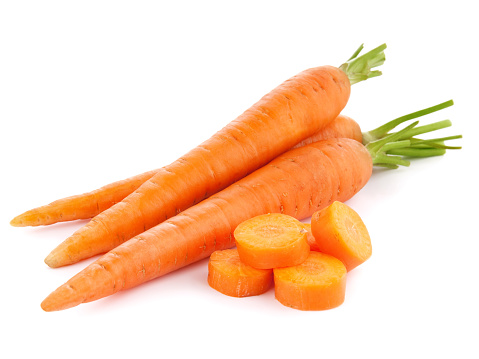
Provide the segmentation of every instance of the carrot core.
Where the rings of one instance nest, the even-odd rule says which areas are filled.
[[[298,264],[304,261],[308,256],[310,249],[307,240],[307,235],[302,223],[296,219],[287,215],[274,213],[254,217],[241,223],[234,232],[237,249],[241,260],[245,263],[255,268],[266,269],[289,266]]]

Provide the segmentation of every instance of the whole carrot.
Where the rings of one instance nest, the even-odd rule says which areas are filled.
[[[42,303],[42,308],[46,311],[62,310],[105,297],[125,289],[131,288],[207,257],[215,251],[233,247],[235,243],[233,236],[234,229],[242,222],[255,216],[268,213],[282,213],[301,219],[309,217],[315,212],[336,201],[344,202],[360,190],[370,178],[373,164],[389,167],[410,164],[399,155],[389,155],[387,150],[416,149],[409,138],[426,130],[414,123],[401,130],[365,146],[352,139],[331,139],[317,142],[284,153],[265,166],[205,200],[122,244],[104,255],[50,294]],[[436,146],[435,140],[428,140],[429,146]],[[394,128],[389,122],[385,127]]]
[[[54,223],[84,219],[90,219],[94,217],[122,200],[161,170],[155,169],[129,178],[111,183],[93,191],[60,199],[46,205],[29,210],[17,216],[11,220],[10,225],[18,227],[49,225]],[[325,127],[319,130],[314,134],[293,147],[300,147],[310,143],[329,138],[351,138],[362,142],[362,136],[360,127],[353,119],[341,114]]]
[[[162,168],[156,174],[123,200],[98,215],[68,238],[49,254],[44,261],[51,267],[57,267],[74,263],[107,251],[210,196],[259,168],[324,127],[337,117],[349,99],[351,84],[379,75],[379,71],[371,71],[371,68],[384,63],[383,45],[359,57],[355,52],[354,58],[337,68],[332,66],[324,66],[308,69],[286,81],[265,96],[240,116],[210,138],[170,165]]]

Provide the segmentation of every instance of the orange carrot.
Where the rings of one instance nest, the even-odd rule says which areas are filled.
[[[57,267],[74,263],[109,250],[221,190],[259,168],[324,127],[338,116],[349,98],[351,84],[378,75],[379,71],[370,71],[371,64],[375,66],[384,63],[383,45],[362,56],[355,58],[338,68],[330,66],[324,66],[306,70],[286,81],[265,96],[244,113],[206,141],[170,165],[163,168],[126,198],[98,215],[68,238],[49,254],[45,260],[50,267]]]
[[[114,182],[98,189],[87,193],[72,196],[57,200],[47,205],[30,210],[23,213],[11,220],[10,225],[18,227],[48,225],[60,222],[84,219],[89,219],[97,215],[113,205],[119,202],[138,188],[146,181],[150,179],[158,170],[153,170],[131,177],[127,179]]]
[[[207,199],[135,237],[112,250],[87,267],[53,292],[42,303],[42,308],[47,311],[61,310],[108,296],[125,289],[131,288],[207,257],[214,251],[234,247],[233,231],[242,222],[255,216],[268,213],[283,213],[301,220],[336,201],[344,202],[360,190],[370,178],[373,164],[390,167],[410,164],[399,155],[389,156],[388,149],[415,148],[411,136],[444,127],[444,124],[418,127],[416,122],[402,130],[388,135],[381,139],[370,142],[365,146],[352,139],[329,139],[291,150],[279,156],[270,163]],[[393,126],[389,123],[373,134],[387,133]],[[443,146],[432,140],[427,140],[427,146]],[[395,124],[404,122],[404,117],[399,121]]]
[[[350,138],[362,143],[362,134],[361,129],[358,123],[351,118],[347,116],[341,114],[328,125],[311,136],[300,142],[294,146],[294,148],[301,147],[308,144],[322,140],[325,140],[331,138]]]
[[[259,295],[265,292],[273,286],[273,273],[272,269],[257,269],[243,263],[240,259],[237,249],[226,249],[213,252],[210,257],[208,265],[208,282],[211,287],[220,292],[226,295],[234,297],[243,297]]]
[[[274,269],[275,297],[282,304],[286,306],[301,310],[324,310],[333,308],[339,306],[344,302],[345,296],[347,272],[343,263],[332,256],[323,253],[315,252],[311,252],[308,258],[302,263],[296,266]]]
[[[301,222],[290,216],[279,213],[269,213],[256,216],[245,221],[238,225],[234,231],[234,237],[239,255],[242,262],[252,267],[260,269],[269,269],[296,265],[301,263],[308,257],[310,250],[306,237],[306,231]]]
[[[306,232],[306,238],[309,245],[311,251],[320,251],[318,246],[317,245],[314,237],[312,233],[311,224],[312,223],[303,223],[303,227]]]
[[[117,181],[100,188],[93,191],[60,199],[46,205],[29,210],[15,217],[9,224],[18,227],[48,225],[60,222],[77,220],[82,219],[90,219],[122,200],[137,189],[160,170],[156,169],[123,180]],[[313,142],[330,138],[350,138],[362,142],[362,136],[361,130],[357,122],[346,116],[341,114],[325,127],[306,139],[302,141],[294,147],[300,147]]]
[[[209,256],[213,251],[234,247],[233,231],[242,222],[255,216],[268,213],[282,213],[300,219],[309,217],[315,212],[336,200],[345,201],[362,188],[368,180],[372,172],[372,159],[365,147],[357,141],[349,139],[329,139],[291,150],[279,156],[267,165],[205,200],[124,243],[101,257],[52,293],[43,301],[42,308],[47,311],[60,310],[102,298],[153,279]]]
[[[314,213],[311,219],[311,224],[312,232],[316,246],[320,252],[332,255],[342,261],[349,271],[366,261],[372,255],[372,247],[370,237],[367,228],[359,215],[352,208],[341,202],[336,201],[327,207]]]

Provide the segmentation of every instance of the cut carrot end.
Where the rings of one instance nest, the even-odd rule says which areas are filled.
[[[290,266],[299,264],[307,259],[310,249],[307,241],[306,232],[302,223],[296,219],[287,215],[275,213],[257,216],[243,222],[235,229],[234,234],[236,245],[241,261],[250,266],[261,269],[267,269]]]
[[[333,256],[341,260],[349,271],[366,261],[372,255],[372,249],[370,237],[366,227],[359,215],[351,208],[343,203],[336,201],[329,206],[313,214],[311,222],[312,233],[319,251]]]
[[[343,263],[339,260],[327,254],[316,252],[311,252],[306,260],[299,265],[285,268],[274,268],[275,297],[281,304],[296,309],[308,311],[317,310],[325,310],[337,307],[344,302],[345,297],[347,270]]]
[[[307,231],[306,235],[307,241],[310,247],[310,250],[313,251],[320,251],[317,245],[314,237],[312,233],[311,224],[309,223],[303,223],[303,226],[306,231]]]
[[[262,294],[269,290],[273,285],[273,270],[257,269],[243,263],[240,259],[237,249],[228,249],[226,250],[216,251],[211,254],[208,266],[208,285],[223,294],[234,297],[243,297],[254,296]]]

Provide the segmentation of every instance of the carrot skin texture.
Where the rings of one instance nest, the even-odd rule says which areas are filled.
[[[17,216],[11,220],[10,225],[17,227],[48,225],[60,222],[92,218],[123,199],[138,188],[155,174],[158,170],[152,170],[123,180],[117,181],[90,192],[59,199],[47,205],[35,208],[25,212]]]
[[[156,169],[122,180],[111,183],[93,191],[60,199],[46,205],[29,210],[15,217],[10,223],[13,226],[19,227],[49,225],[60,222],[70,221],[84,219],[90,219],[117,203],[121,201],[138,188],[160,170]],[[320,140],[324,140],[330,138],[350,138],[362,142],[362,133],[360,127],[354,120],[347,116],[340,114],[337,118],[330,123],[325,127],[306,139],[294,146],[294,148],[303,146]]]
[[[295,145],[294,148],[302,147],[317,141],[326,140],[330,138],[348,138],[353,139],[361,143],[363,138],[361,129],[358,123],[351,118],[345,115],[340,114],[331,122],[325,127],[315,133],[309,137]]]
[[[350,94],[350,84],[347,75],[336,67],[324,66],[307,70],[286,81],[261,99],[249,109],[209,139],[170,165],[162,168],[154,176],[126,198],[98,215],[58,246],[44,261],[52,268],[75,263],[79,261],[107,251],[210,196],[259,168],[327,125],[337,117],[346,104]]]
[[[358,191],[366,184],[372,173],[372,159],[363,145],[354,140],[346,139],[330,139],[292,150],[279,156],[265,166],[204,201],[190,208],[137,236],[108,252],[49,295],[42,303],[42,308],[47,311],[60,310],[105,297],[161,276],[211,255],[214,251],[234,247],[233,231],[242,222],[257,215],[269,213],[282,213],[301,219],[309,217],[315,212],[336,200],[346,201],[348,198],[337,190],[341,187],[353,187],[343,182],[341,175],[347,166],[355,174],[344,178],[354,180]],[[334,161],[342,152],[349,161]],[[323,149],[329,148],[328,155]]]

